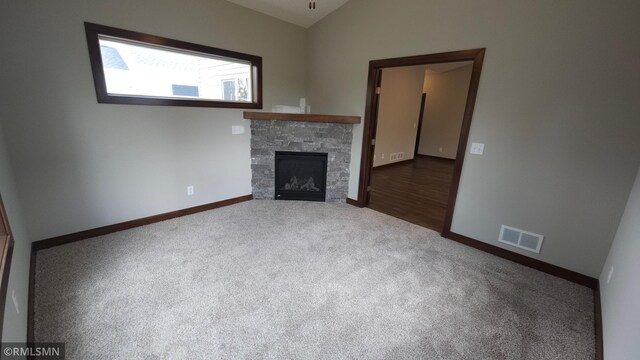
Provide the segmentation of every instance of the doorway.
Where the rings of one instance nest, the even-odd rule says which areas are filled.
[[[485,49],[474,49],[444,53],[379,60],[369,62],[369,71],[365,117],[363,125],[363,138],[359,188],[357,205],[362,207],[366,206],[438,231],[444,236],[449,235],[466,147],[479,81]],[[383,72],[405,68],[414,68],[422,66],[426,69],[430,66],[461,67],[466,61],[470,66],[469,84],[457,134],[457,142],[446,150],[448,157],[444,153],[444,147],[430,141],[425,141],[424,126],[421,122],[422,118],[416,115],[413,133],[414,139],[404,144],[406,151],[386,153],[386,151],[376,152],[376,145],[385,147],[377,141],[382,137],[387,137],[390,128],[377,128],[382,110],[384,116],[385,108],[380,108],[383,77]],[[425,192],[431,192],[431,198],[438,194],[442,214],[429,215],[430,210],[424,211],[423,206]],[[416,100],[421,106],[427,106],[429,101],[429,93]],[[415,183],[416,176],[431,176],[431,180],[421,184]],[[386,189],[390,191],[373,191],[372,183],[375,174],[378,189]],[[424,197],[411,197],[411,191]],[[377,197],[377,204],[371,203],[372,196]],[[389,208],[399,210],[390,214]],[[438,179],[447,181],[436,184]],[[438,152],[433,153],[434,144]],[[377,169],[374,174],[374,162]],[[421,151],[428,155],[423,157]]]

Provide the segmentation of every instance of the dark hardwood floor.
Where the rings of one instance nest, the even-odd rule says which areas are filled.
[[[451,181],[453,176],[454,160],[444,159],[420,155],[412,160],[374,168],[372,172],[369,208],[410,222],[419,225],[441,232],[443,227]]]

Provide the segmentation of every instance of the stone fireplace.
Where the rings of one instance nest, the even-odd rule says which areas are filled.
[[[276,195],[276,152],[326,154],[326,178],[324,200],[328,202],[345,202],[348,192],[349,172],[353,123],[317,121],[316,117],[321,117],[333,120],[331,116],[296,114],[281,114],[246,112],[245,118],[251,119],[251,156],[252,188],[254,199],[274,199]],[[310,175],[301,175],[296,179],[299,187],[301,181],[308,182]],[[290,117],[285,120],[269,120],[285,116]],[[359,117],[332,117],[355,119],[359,122]],[[288,176],[288,182],[294,175]],[[314,180],[314,187],[318,185]],[[298,121],[293,119],[302,119]]]

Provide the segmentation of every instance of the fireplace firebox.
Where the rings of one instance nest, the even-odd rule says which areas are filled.
[[[296,200],[319,201],[325,201],[326,193],[327,153],[301,152],[293,152],[275,151],[275,200]]]

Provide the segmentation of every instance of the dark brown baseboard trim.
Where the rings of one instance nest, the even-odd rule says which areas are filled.
[[[596,348],[595,350],[596,360],[604,360],[603,335],[602,315],[601,302],[601,296],[600,291],[599,280],[597,286],[594,292],[594,299],[595,321],[594,323],[595,327],[595,342]]]
[[[372,170],[378,169],[380,168],[391,167],[393,166],[402,164],[414,160],[414,158],[410,158],[412,159],[407,159],[400,161],[398,161],[377,166],[376,167],[372,167]]]
[[[167,220],[174,218],[192,214],[248,201],[253,199],[252,194],[239,197],[220,201],[189,208],[179,210],[138,219],[133,220],[69,234],[32,242],[33,251],[36,251],[73,242],[104,235],[124,230],[154,223]]]
[[[413,156],[416,157],[421,157],[433,159],[437,160],[441,160],[446,161],[455,162],[456,159],[453,159],[442,157],[435,156],[431,155],[417,154]]]
[[[30,268],[29,275],[27,339],[27,343],[33,343],[35,339],[34,335],[34,305],[35,287],[36,255],[37,251],[90,238],[133,228],[200,212],[210,210],[243,202],[254,199],[252,194],[184,209],[119,223],[74,233],[32,242],[31,247]]]
[[[350,205],[356,206],[357,207],[361,207],[358,201],[347,197],[346,199],[346,203]]]
[[[443,237],[447,238],[466,245],[494,255],[520,264],[555,276],[596,290],[598,286],[598,280],[594,278],[554,265],[535,259],[483,242],[452,232],[442,233]]]

